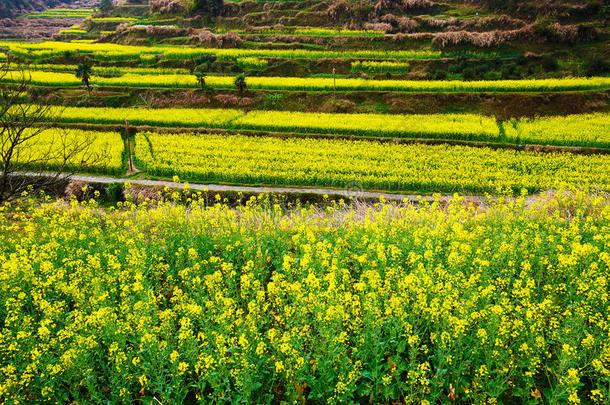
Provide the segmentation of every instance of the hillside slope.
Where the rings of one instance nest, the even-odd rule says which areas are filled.
[[[43,10],[47,8],[62,6],[65,6],[69,7],[75,0],[3,0],[0,3],[0,18],[9,18],[17,16],[21,14],[36,11]]]

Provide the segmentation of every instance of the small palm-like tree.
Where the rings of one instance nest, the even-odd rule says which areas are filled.
[[[194,74],[196,77],[198,82],[201,87],[202,90],[205,90],[206,86],[206,82],[205,82],[207,75],[205,71],[202,67],[203,66],[196,66],[198,67],[194,70]]]
[[[83,83],[87,88],[89,91],[90,87],[90,82],[91,73],[92,69],[90,65],[86,63],[80,63],[77,67],[76,71],[75,73],[77,78],[81,79]]]
[[[235,79],[234,84],[239,91],[240,95],[243,95],[244,90],[248,87],[247,86],[244,74],[240,74],[235,77]]]

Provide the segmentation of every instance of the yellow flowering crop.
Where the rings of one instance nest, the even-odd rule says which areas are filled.
[[[68,170],[78,169],[82,171],[99,172],[115,174],[120,174],[125,167],[124,143],[119,133],[113,132],[95,132],[89,131],[56,129],[52,128],[44,131],[22,144],[14,152],[14,163],[24,169],[53,169],[59,167]],[[22,164],[28,164],[24,168]]]
[[[354,205],[335,202],[322,206],[288,206],[269,197],[255,197],[234,208],[204,196],[192,195],[188,207],[169,200],[151,208],[126,202],[110,209],[87,203],[37,204],[33,201],[0,207],[0,402],[5,403],[150,403],[179,404],[195,400],[199,403],[384,403],[527,403],[533,399],[546,403],[605,403],[610,396],[610,201],[604,196],[560,192],[535,201],[499,200],[477,208],[458,197],[450,203]]]
[[[101,61],[114,61],[139,60],[141,54],[154,54],[159,55],[168,60],[183,60],[211,54],[221,59],[234,59],[248,57],[253,57],[287,59],[356,59],[395,59],[399,60],[422,59],[439,59],[442,55],[440,51],[420,50],[385,51],[367,50],[339,51],[327,51],[292,49],[280,50],[258,49],[238,49],[234,48],[220,49],[193,47],[183,47],[179,46],[165,47],[134,46],[104,43],[80,44],[76,47],[71,43],[47,41],[38,43],[16,42],[0,42],[0,47],[9,48],[14,55],[36,60],[60,55],[66,51],[74,51],[78,50],[82,53],[88,53]]]
[[[504,80],[474,81],[380,80],[373,80],[357,78],[329,78],[273,77],[254,77],[246,77],[247,88],[252,89],[302,91],[340,91],[381,91],[404,92],[438,92],[442,93],[461,92],[553,92],[583,90],[601,90],[610,89],[610,78],[603,77],[583,78]],[[183,74],[168,75],[150,74],[126,74],[122,76],[109,78],[97,76],[91,77],[91,83],[103,86],[146,88],[154,87],[167,88],[196,88],[198,84],[195,75]],[[32,84],[51,86],[74,86],[81,83],[73,74],[30,71],[31,79]],[[234,78],[230,76],[209,76],[206,80],[206,85],[221,89],[234,88]],[[250,57],[251,58],[238,58],[238,62],[244,67],[264,68],[267,61]],[[381,64],[378,69],[394,69],[393,65]],[[368,69],[366,63],[362,62],[359,69]],[[73,33],[85,33],[78,30],[67,30]],[[3,81],[11,81],[10,75]]]
[[[135,157],[139,168],[150,174],[167,177],[177,174],[183,180],[206,182],[306,186],[327,186],[340,188],[357,181],[364,189],[378,189],[390,191],[439,191],[450,192],[461,190],[480,192],[495,192],[498,188],[518,190],[525,188],[531,191],[543,189],[585,188],[610,190],[610,157],[606,155],[588,156],[556,153],[551,154],[443,145],[401,145],[363,141],[325,140],[306,138],[281,139],[265,137],[139,133],[136,137]]]
[[[535,119],[524,118],[503,123],[504,130],[508,139],[524,142],[537,143],[545,142],[549,144],[571,146],[584,146],[610,148],[610,114],[598,113],[592,114],[586,114],[546,117],[539,117]]]
[[[410,115],[318,113],[255,110],[247,112],[234,109],[196,109],[180,108],[158,109],[81,107],[67,107],[56,111],[61,112],[60,121],[72,123],[123,124],[127,118],[133,125],[145,125],[165,127],[193,127],[304,133],[337,134],[376,137],[428,138],[516,144],[525,143],[548,145],[610,147],[610,114],[603,113],[574,115],[563,117],[550,117],[501,123],[502,131],[494,118],[473,114],[414,114]]]
[[[351,71],[354,72],[377,73],[405,73],[409,71],[410,64],[402,62],[380,61],[355,61],[351,63]]]

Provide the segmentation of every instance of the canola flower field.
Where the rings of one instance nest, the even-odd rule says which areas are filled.
[[[610,405],[610,117],[606,102],[610,81],[604,74],[599,22],[580,15],[576,26],[565,16],[533,25],[506,15],[494,16],[492,4],[474,15],[474,6],[425,1],[367,4],[310,4],[282,7],[225,7],[218,18],[207,18],[208,10],[172,11],[177,4],[124,5],[93,19],[93,9],[50,9],[27,17],[89,17],[87,24],[59,31],[68,42],[0,42],[0,99],[10,102],[15,83],[28,82],[17,96],[18,102],[50,104],[39,136],[12,148],[10,136],[21,129],[19,119],[9,120],[22,106],[5,107],[1,139],[0,200],[10,196],[11,175],[30,180],[34,171],[87,173],[48,188],[50,197],[33,185],[0,205],[0,404],[303,404]],[[423,49],[389,51],[408,37],[400,35],[374,39],[422,23],[415,37],[452,52]],[[497,77],[531,78],[518,80],[367,80],[369,73],[381,78]],[[342,27],[305,27],[293,25],[310,16],[314,26],[341,21]],[[277,110],[352,110],[386,113],[316,113]],[[240,108],[151,108],[155,106],[211,105]],[[422,98],[421,114],[391,114],[398,110],[418,108],[415,98]],[[72,107],[76,105],[122,105],[130,108]],[[225,186],[269,186],[274,194],[257,194],[262,188]],[[156,46],[118,45],[97,40],[149,44]],[[222,36],[235,26],[242,37]],[[366,10],[374,25],[360,24]],[[516,27],[507,32],[494,28],[505,23]],[[235,74],[245,72],[245,92]],[[377,191],[393,197],[371,201]],[[303,107],[294,101],[309,92]],[[384,31],[349,30],[373,26]],[[122,184],[123,178],[145,180]],[[601,77],[580,77],[596,71]]]
[[[233,109],[190,109],[184,108],[154,109],[81,107],[67,107],[56,110],[61,112],[60,121],[67,123],[110,124],[123,124],[127,118],[131,124],[165,127],[191,127],[245,130],[348,135],[377,137],[422,138],[489,142],[493,143],[554,145],[610,148],[610,114],[603,113],[574,115],[565,117],[547,117],[534,120],[511,121],[500,125],[494,118],[472,114],[448,114],[408,115],[317,113],[254,110],[249,112]],[[536,124],[540,119],[543,124]]]
[[[351,182],[356,182],[365,190],[433,192],[455,192],[494,193],[499,189],[517,191],[525,188],[530,192],[549,189],[569,189],[610,191],[610,155],[587,156],[558,153],[551,154],[443,145],[400,145],[361,141],[305,139],[285,139],[239,136],[138,133],[136,137],[135,159],[137,167],[151,175],[165,177],[178,175],[180,179],[197,182],[232,183],[256,185],[327,187],[343,188]]]
[[[561,193],[526,204],[523,199],[498,201],[480,210],[457,199],[446,207],[437,202],[423,205],[387,204],[354,209],[337,202],[324,208],[303,206],[291,209],[257,198],[236,208],[192,194],[188,206],[170,201],[149,208],[125,202],[118,209],[102,210],[93,201],[85,203],[3,206],[0,210],[0,367],[0,397],[8,403],[61,403],[91,401],[110,403],[154,402],[245,403],[433,403],[607,403],[610,393],[610,307],[609,303],[610,237],[610,202],[602,196]]]
[[[463,81],[459,80],[445,81],[411,80],[382,80],[343,78],[338,79],[314,77],[310,78],[290,77],[246,77],[247,89],[298,91],[360,91],[423,92],[453,93],[490,92],[548,92],[610,90],[610,77],[545,79]],[[133,71],[118,77],[110,77],[92,76],[91,84],[110,87],[153,88],[196,88],[200,86],[194,74],[165,74],[161,73],[145,74],[146,70]],[[34,70],[26,72],[31,84],[42,86],[81,86],[82,82],[72,73],[57,73]],[[220,89],[235,89],[234,76],[208,76],[205,85]],[[4,82],[18,82],[24,75],[19,72],[12,72],[3,79]],[[237,59],[243,66],[246,59],[255,67],[260,67],[263,62],[253,62],[253,58]],[[97,71],[104,72],[105,68]],[[388,65],[381,65],[388,69]]]
[[[539,117],[535,119],[524,118],[503,123],[502,127],[505,132],[508,139],[519,140],[523,139],[528,141],[534,139],[542,140],[546,143],[558,145],[576,146],[585,143],[589,146],[607,148],[610,144],[610,114],[597,113],[593,114],[588,114],[572,115],[549,117]]]
[[[344,51],[327,51],[292,49],[279,50],[257,49],[241,49],[231,48],[223,49],[192,47],[154,47],[121,45],[109,43],[79,43],[76,47],[73,43],[48,41],[36,43],[14,42],[0,42],[0,48],[9,49],[12,55],[34,61],[63,55],[66,51],[90,55],[96,60],[102,62],[123,61],[140,61],[142,56],[155,55],[166,60],[181,60],[195,58],[208,55],[214,55],[220,59],[235,60],[239,58],[250,57],[285,59],[309,59],[313,60],[326,59],[390,59],[403,60],[440,59],[443,54],[439,51],[425,51],[415,50],[393,51],[360,50]]]
[[[138,67],[110,66],[94,66],[91,68],[93,75],[106,76],[121,76],[130,74],[137,75],[188,75],[190,70],[179,68]],[[33,64],[28,66],[28,71],[58,72],[61,73],[74,73],[77,69],[77,65],[57,64]],[[21,74],[13,73],[12,76],[13,80],[17,78]],[[8,66],[9,70],[12,66]],[[28,72],[28,78],[30,72]]]
[[[91,17],[93,13],[97,11],[96,9],[78,9],[56,8],[51,8],[43,11],[30,13],[25,15],[26,18],[81,18],[83,19]]]
[[[85,131],[72,129],[68,130],[52,128],[45,130],[41,133],[21,144],[16,149],[14,162],[18,169],[41,169],[52,170],[60,167],[65,171],[74,170],[121,175],[125,170],[125,150],[123,140],[118,132],[103,132]],[[28,162],[27,166],[23,166],[23,162]]]

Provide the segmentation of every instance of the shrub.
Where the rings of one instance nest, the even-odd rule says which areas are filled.
[[[432,43],[441,49],[453,46],[463,46],[472,45],[480,47],[496,47],[515,40],[524,40],[533,38],[534,31],[533,26],[527,26],[517,30],[498,31],[500,30],[484,32],[472,32],[464,31],[446,32],[436,33]]]
[[[234,82],[235,86],[242,96],[247,87],[246,79],[244,74],[240,74],[235,77]]]
[[[193,5],[193,11],[200,12],[211,16],[215,16],[219,14],[223,6],[223,0],[194,0]]]
[[[193,39],[198,41],[198,42],[221,48],[234,48],[239,46],[243,43],[243,39],[235,32],[230,32],[223,34],[217,35],[206,29],[202,29],[198,34],[191,37]]]
[[[551,55],[544,55],[541,59],[540,63],[543,69],[547,71],[554,71],[558,69],[558,61]]]
[[[404,0],[400,1],[390,0],[378,0],[375,4],[374,8],[377,15],[383,15],[389,13],[403,14],[415,11],[422,11],[420,12],[428,11],[435,7],[437,4],[429,0]]]
[[[99,9],[102,11],[108,11],[113,8],[113,4],[111,0],[101,0],[100,4],[99,5]]]
[[[445,80],[447,77],[447,73],[446,71],[441,69],[436,69],[438,70],[434,70],[431,75],[433,80]]]
[[[602,75],[610,73],[610,61],[606,60],[602,56],[597,54],[593,54],[593,55],[587,58],[583,64],[583,68],[585,75],[590,76]]]
[[[321,106],[321,112],[330,113],[351,113],[356,109],[356,104],[350,100],[338,99],[330,99],[325,103]]]
[[[416,31],[419,27],[419,23],[415,20],[408,17],[401,17],[397,20],[398,22],[398,28],[401,32],[405,32],[407,33]]]
[[[410,9],[428,9],[432,8],[437,4],[429,0],[403,0],[404,7],[409,10]]]
[[[462,71],[462,76],[464,80],[472,80],[476,78],[477,77],[477,73],[474,67],[468,67]]]
[[[397,18],[392,14],[386,14],[380,18],[380,21],[386,23],[394,25],[397,25]]]
[[[218,42],[219,47],[226,48],[234,48],[240,46],[243,42],[242,38],[235,32],[231,31],[217,36]]]
[[[392,31],[392,27],[390,24],[386,23],[365,23],[364,25],[364,29],[366,30],[377,31],[388,32]]]
[[[579,39],[579,35],[578,28],[574,25],[562,25],[558,23],[554,23],[551,27],[556,40],[560,42],[574,43]]]
[[[521,76],[520,73],[519,68],[516,63],[507,63],[502,65],[501,71],[502,75],[502,79],[517,79]]]
[[[353,14],[349,3],[345,0],[340,0],[331,4],[327,10],[327,14],[333,21],[337,21],[349,19],[353,17]]]
[[[150,206],[156,206],[156,204],[162,201],[163,197],[163,188],[158,186],[150,186],[134,184],[129,184],[128,187],[121,188],[119,198],[140,204],[147,202],[146,203]]]
[[[178,0],[150,0],[150,8],[151,12],[168,13],[182,13],[185,9],[185,4]]]
[[[239,104],[239,98],[233,95],[221,94],[219,94],[213,97],[218,102],[224,105],[235,105]]]
[[[82,181],[71,181],[67,186],[65,190],[65,198],[69,200],[71,199],[75,199],[78,201],[84,201],[90,197],[88,184]]]

